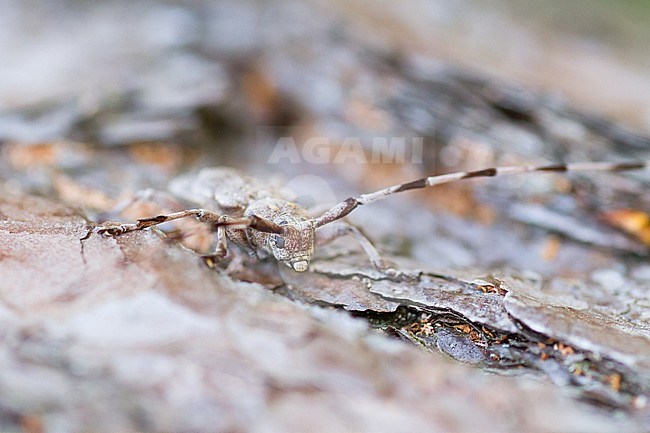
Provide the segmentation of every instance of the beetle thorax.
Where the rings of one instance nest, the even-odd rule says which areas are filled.
[[[315,229],[313,222],[302,207],[291,202],[280,199],[269,199],[255,200],[246,210],[246,215],[256,215],[274,222],[284,228],[284,232],[279,234],[267,233],[256,231],[249,231],[249,237],[254,246],[270,253],[277,259],[298,272],[302,272],[307,270],[314,253]]]
[[[269,249],[276,259],[283,262],[288,266],[299,272],[306,271],[314,253],[314,229],[313,224],[309,221],[303,221],[296,224],[289,224],[285,226],[285,233],[281,234],[270,234],[267,241]]]

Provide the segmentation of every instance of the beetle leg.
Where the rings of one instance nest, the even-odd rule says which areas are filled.
[[[419,279],[416,275],[411,275],[387,266],[381,255],[368,238],[363,233],[359,228],[349,223],[342,221],[338,221],[333,224],[329,230],[325,231],[317,231],[316,244],[321,245],[329,243],[341,236],[350,234],[355,238],[368,257],[371,263],[375,269],[388,277],[392,279],[405,280],[410,281]]]
[[[210,254],[206,254],[202,256],[207,265],[212,268],[215,267],[216,263],[220,261],[227,256],[228,252],[227,245],[227,239],[226,228],[222,226],[217,228],[217,243],[214,252]]]
[[[113,223],[109,222],[95,228],[95,230],[98,234],[114,236],[133,231],[140,230],[178,219],[195,216],[199,221],[214,224],[218,221],[220,216],[212,211],[201,209],[190,209],[183,211],[160,215],[152,217],[139,219],[134,223]]]

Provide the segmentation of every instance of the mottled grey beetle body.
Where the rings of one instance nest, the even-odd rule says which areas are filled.
[[[225,227],[225,233],[227,238],[247,251],[260,257],[270,254],[277,260],[299,272],[306,271],[313,256],[315,240],[315,229],[305,209],[291,201],[292,197],[290,193],[271,182],[264,182],[259,179],[247,176],[234,169],[223,167],[201,169],[197,174],[182,176],[173,180],[169,190],[178,197],[220,214],[233,218],[249,217],[254,215],[265,219],[286,228],[286,233],[282,234],[269,233],[249,228]]]
[[[294,197],[274,181],[265,181],[245,175],[235,169],[224,167],[202,168],[198,173],[183,175],[176,178],[169,185],[170,192],[177,197],[215,212],[233,217],[242,217],[249,206],[257,200],[268,198],[282,199],[288,201],[293,201]]]

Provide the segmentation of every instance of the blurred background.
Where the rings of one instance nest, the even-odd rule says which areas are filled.
[[[304,205],[326,205],[349,196],[429,174],[499,165],[590,160],[613,161],[649,158],[650,108],[650,6],[644,1],[575,0],[570,2],[410,0],[398,3],[383,1],[103,1],[2,1],[0,19],[0,135],[2,155],[0,173],[6,187],[53,196],[86,211],[91,219],[139,217],[137,213],[111,215],[116,206],[147,187],[162,190],[175,175],[205,166],[229,164],[261,177],[279,174]],[[602,174],[571,183],[551,175],[457,185],[399,198],[354,213],[352,219],[393,250],[440,266],[507,265],[553,274],[576,275],[610,263],[612,254],[646,252],[647,232],[622,233],[621,210],[632,208],[635,218],[644,218],[650,206],[643,173],[625,177]],[[405,138],[411,152],[413,143],[421,143],[421,158],[384,157],[372,164],[373,138]],[[330,157],[326,162],[305,159],[304,146],[314,136],[325,139]],[[341,150],[349,151],[350,139],[369,157],[361,163],[354,156],[335,159]],[[298,150],[298,159],[278,156],[288,137]],[[576,230],[586,218],[593,231]]]
[[[5,111],[70,101],[87,110],[95,104],[129,91],[139,93],[142,104],[155,102],[179,109],[182,103],[216,101],[229,87],[224,72],[238,62],[244,67],[261,69],[282,90],[298,94],[306,100],[325,98],[320,108],[342,97],[341,69],[346,65],[350,76],[363,65],[353,57],[355,47],[342,47],[341,37],[353,44],[413,56],[440,59],[551,92],[560,92],[573,103],[646,131],[649,127],[648,55],[650,8],[643,0],[622,0],[614,3],[604,0],[551,1],[547,2],[494,0],[489,2],[469,1],[408,1],[395,6],[391,2],[283,1],[263,2],[247,1],[189,2],[117,1],[99,2],[2,0],[0,39],[4,66],[0,72],[0,100]],[[288,66],[281,68],[283,58],[312,67],[292,76]],[[4,126],[2,136],[21,136]],[[329,76],[329,81],[314,80],[321,75]],[[156,102],[151,94],[161,92]],[[312,80],[312,90],[305,87]]]

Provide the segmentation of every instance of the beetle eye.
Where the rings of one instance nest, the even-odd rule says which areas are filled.
[[[285,239],[277,235],[274,236],[274,241],[277,248],[283,249],[285,246]]]

